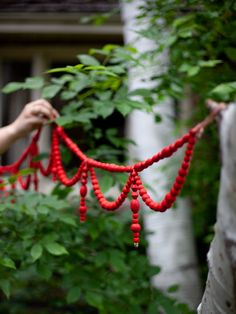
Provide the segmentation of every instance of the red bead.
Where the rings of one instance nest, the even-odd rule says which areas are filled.
[[[187,149],[185,153],[186,156],[191,156],[193,154],[193,150],[191,149]]]
[[[146,194],[142,196],[143,201],[146,202],[149,198],[150,197]]]
[[[176,189],[173,187],[170,192],[174,198],[175,197],[178,195],[180,189]]]
[[[138,212],[140,208],[140,204],[138,200],[134,199],[132,199],[130,203],[130,207],[133,213],[137,213]]]
[[[180,148],[183,144],[183,140],[181,139],[177,140],[173,145],[175,146],[175,150],[176,149]]]
[[[99,184],[97,183],[95,184],[93,184],[94,191],[95,190],[99,189]]]
[[[87,207],[85,206],[80,206],[79,210],[80,214],[85,214],[87,211]]]
[[[135,213],[133,215],[133,219],[138,219],[139,218],[139,214]]]
[[[138,196],[138,192],[132,192],[132,196],[133,198],[137,198]]]
[[[85,222],[86,221],[86,217],[81,215],[80,216],[80,222]]]
[[[172,155],[172,151],[171,151],[170,147],[166,147],[161,151],[162,157],[168,157]]]
[[[189,168],[189,164],[185,161],[183,161],[181,167],[186,170],[187,169]]]
[[[185,134],[182,138],[182,139],[184,143],[188,142],[189,138],[190,138],[190,134],[189,133]]]
[[[177,182],[175,182],[173,186],[173,188],[176,190],[174,191],[180,192],[178,191],[182,188],[182,184],[180,184]]]
[[[195,144],[196,140],[196,138],[191,136],[189,139],[189,144]]]
[[[134,224],[131,224],[131,227],[130,227],[133,232],[138,232],[142,229],[141,228],[140,224],[136,224],[138,223]]]
[[[83,171],[82,178],[87,179],[88,175],[85,171],[84,173]]]
[[[85,197],[87,193],[87,187],[85,186],[81,186],[80,189],[80,195],[83,197]]]
[[[134,243],[139,243],[140,239],[139,237],[134,237],[133,240]]]
[[[82,178],[81,180],[81,184],[84,185],[87,183],[87,179]]]
[[[185,156],[184,158],[184,162],[189,163],[189,162],[191,158],[190,156]]]
[[[185,177],[187,175],[187,171],[184,169],[180,169],[178,173],[181,177]]]
[[[145,188],[144,187],[140,187],[142,188],[139,188],[139,192],[142,197],[146,192]]]
[[[182,177],[178,175],[176,179],[176,182],[182,185],[185,181],[185,177]]]
[[[168,204],[172,204],[173,202],[173,196],[169,193],[165,196],[165,200]]]

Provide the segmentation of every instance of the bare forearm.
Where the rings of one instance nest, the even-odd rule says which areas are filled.
[[[41,99],[28,103],[24,108],[16,120],[7,126],[0,128],[0,154],[4,153],[16,140],[20,138],[25,136],[32,131],[41,127],[49,120],[53,120],[59,115],[57,111],[52,107],[50,103],[43,99]]]
[[[18,137],[13,125],[11,124],[4,127],[0,128],[0,154],[4,153],[19,137]]]

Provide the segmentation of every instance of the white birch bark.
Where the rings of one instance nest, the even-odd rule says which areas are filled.
[[[148,256],[152,264],[161,266],[161,273],[153,278],[153,284],[159,288],[165,290],[173,284],[178,284],[180,287],[175,296],[180,300],[188,303],[191,307],[196,308],[199,302],[201,294],[200,283],[197,270],[197,263],[193,238],[191,216],[188,202],[184,199],[180,199],[175,210],[171,209],[163,214],[151,212],[149,209],[145,211],[144,222],[146,230],[152,232],[148,237]],[[151,156],[173,141],[174,127],[173,121],[174,111],[171,101],[166,101],[155,107],[155,112],[161,115],[162,119],[161,123],[156,124],[154,120],[154,115],[138,111],[133,112],[129,117],[127,125],[127,136],[135,141],[138,145],[130,150],[131,157],[137,158],[143,160]],[[144,22],[142,19],[142,26],[138,24],[135,18],[138,12],[138,8],[143,2],[135,0],[130,3],[122,3],[125,42],[135,46],[140,53],[154,48],[153,43],[147,39],[141,38],[137,39],[137,31],[144,27]],[[162,199],[173,181],[177,171],[176,166],[172,159],[164,161],[161,165],[168,168],[168,172],[160,170],[160,165],[144,171],[141,178],[155,189],[156,193],[150,193],[154,199],[158,200]],[[139,88],[151,87],[151,83],[142,81],[148,79],[153,73],[157,74],[160,69],[157,65],[167,61],[164,54],[155,64],[146,64],[145,70],[135,69],[131,70],[129,76],[129,86],[131,90]]]
[[[215,236],[211,244],[208,256],[209,271],[205,290],[201,304],[198,309],[198,314],[231,314],[236,313],[236,122],[236,104],[230,106],[224,113],[221,125],[221,134],[222,164],[221,174],[220,189],[218,201],[217,220],[215,227]]]

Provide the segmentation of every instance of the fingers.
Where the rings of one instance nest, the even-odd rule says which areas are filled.
[[[32,116],[30,115],[36,116],[40,116],[47,119],[52,119],[52,120],[58,117],[59,115],[57,111],[52,107],[50,103],[43,99],[39,99],[39,100],[34,101],[27,104],[26,107],[26,112],[28,116]]]

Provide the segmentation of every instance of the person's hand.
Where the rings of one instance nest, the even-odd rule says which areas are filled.
[[[12,131],[15,135],[16,139],[24,136],[33,130],[39,128],[49,121],[49,120],[53,120],[57,117],[59,116],[58,112],[52,107],[50,103],[43,99],[39,99],[39,100],[34,101],[27,104],[26,105],[20,114],[17,118],[10,126]]]

